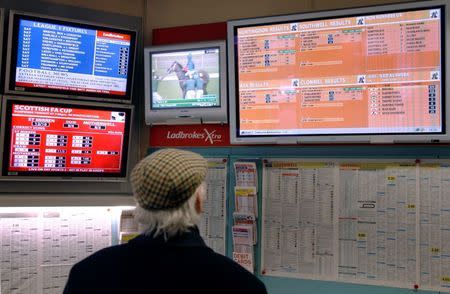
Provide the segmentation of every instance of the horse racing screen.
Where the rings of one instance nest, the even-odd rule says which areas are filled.
[[[235,40],[232,45],[234,73],[230,69],[235,89],[230,93],[235,95],[235,118],[234,138],[238,139],[265,137],[296,137],[300,140],[320,140],[321,136],[346,136],[351,141],[362,135],[367,137],[391,135],[392,140],[400,134],[405,140],[408,136],[423,135],[420,139],[438,138],[446,133],[444,100],[446,59],[445,52],[446,6],[441,3],[432,2],[425,7],[389,6],[337,11],[332,13],[320,13],[237,21],[229,23],[229,40]]]
[[[155,109],[174,108],[215,107],[220,106],[220,92],[219,47],[210,47],[208,48],[198,48],[190,50],[177,50],[170,52],[152,52],[150,60],[151,64],[151,108]]]
[[[93,99],[103,98],[113,101],[131,99],[131,94],[136,33],[130,30],[118,29],[107,26],[100,26],[54,18],[16,12],[12,12],[10,20],[10,51],[11,61],[8,65],[10,74],[8,84],[10,92],[25,92],[33,94],[55,94],[59,97],[63,94],[74,96],[89,97]]]

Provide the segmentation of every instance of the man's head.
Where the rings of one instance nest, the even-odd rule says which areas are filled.
[[[207,163],[205,159],[198,154],[189,151],[174,149],[164,149],[155,152],[139,162],[133,170],[131,176],[131,180],[134,196],[139,206],[136,210],[136,215],[139,222],[147,226],[147,230],[153,231],[157,235],[163,233],[169,237],[185,231],[198,223],[202,209],[202,203],[206,196],[206,184],[204,183],[207,170]]]

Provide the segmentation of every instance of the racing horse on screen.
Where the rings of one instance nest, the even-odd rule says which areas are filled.
[[[195,79],[196,78],[202,81],[203,96],[207,94],[207,90],[206,90],[208,82],[209,82],[209,75],[205,70],[199,69],[201,70],[196,70],[195,74],[191,74],[177,61],[174,61],[171,66],[167,69],[167,75],[174,73],[176,74],[179,82],[179,85],[182,91],[182,95],[183,99],[185,99],[188,88],[188,82],[192,77],[192,75],[196,75]]]

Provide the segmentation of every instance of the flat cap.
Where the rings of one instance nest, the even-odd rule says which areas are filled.
[[[153,153],[142,160],[136,165],[131,174],[131,182],[135,199],[142,208],[150,210],[164,210],[179,207],[192,196],[200,184],[205,180],[207,169],[207,160],[198,154],[190,151],[177,149],[163,149]]]

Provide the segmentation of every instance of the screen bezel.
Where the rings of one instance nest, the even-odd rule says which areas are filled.
[[[5,38],[4,34],[5,28],[5,10],[4,8],[0,8],[0,42],[1,40],[0,49],[0,69],[4,68],[3,67],[3,48],[5,45]],[[5,86],[3,83],[4,79],[4,71],[0,72],[0,89],[3,90]]]
[[[120,102],[130,103],[132,98],[134,74],[136,55],[136,50],[137,32],[131,29],[118,27],[111,25],[100,24],[84,21],[76,20],[53,16],[17,11],[11,10],[9,17],[8,43],[5,84],[5,92],[9,94],[21,94],[50,97],[54,97],[72,99],[97,100],[101,101]],[[125,96],[118,95],[97,93],[83,92],[56,89],[25,87],[20,87],[20,90],[16,89],[15,82],[16,67],[18,55],[18,41],[19,23],[21,19],[26,20],[36,21],[97,30],[101,30],[130,35],[130,49],[126,91]]]
[[[450,121],[450,114],[449,103],[445,103],[445,94],[449,92],[449,84],[445,84],[446,73],[450,72],[445,50],[450,47],[449,39],[445,37],[445,33],[450,31],[449,18],[449,5],[443,0],[389,5],[327,11],[270,17],[236,20],[228,22],[228,50],[230,114],[230,139],[233,144],[259,143],[278,144],[315,143],[385,143],[408,142],[441,142],[450,141],[449,125]],[[422,134],[388,133],[375,134],[371,133],[339,134],[321,134],[265,135],[244,136],[239,134],[239,107],[238,78],[236,49],[237,43],[236,32],[238,28],[263,25],[294,22],[303,22],[324,19],[331,19],[345,17],[390,13],[398,11],[429,9],[437,7],[441,8],[442,30],[441,34],[442,40],[441,63],[442,72],[441,83],[441,99],[442,107],[441,112],[442,132]]]
[[[131,141],[131,126],[133,118],[133,111],[134,107],[130,105],[125,105],[85,102],[66,100],[57,103],[54,99],[38,98],[28,98],[16,96],[4,96],[2,106],[2,136],[4,143],[1,147],[2,158],[1,173],[0,180],[18,180],[37,181],[41,180],[50,181],[104,181],[125,182],[128,175],[129,152]],[[12,104],[15,103],[34,105],[46,105],[58,107],[69,107],[81,109],[88,109],[126,112],[128,117],[125,122],[125,130],[122,151],[121,167],[120,172],[112,173],[90,172],[60,172],[18,171],[13,175],[8,175],[11,142]]]
[[[144,49],[145,95],[145,115],[146,123],[150,125],[157,124],[176,124],[223,123],[227,123],[227,74],[226,49],[226,42],[222,40],[203,42],[147,47]],[[204,50],[206,49],[219,49],[219,101],[219,105],[215,106],[199,107],[159,108],[152,108],[152,70],[151,66],[153,54],[168,53],[188,51]]]
[[[220,48],[221,47],[217,46],[215,47],[211,47],[197,48],[194,50],[182,50],[162,51],[156,52],[158,51],[151,51],[149,52],[150,68],[150,72],[152,72],[153,68],[153,56],[159,54],[170,53],[187,52],[205,50],[213,50],[215,49],[219,50],[218,57],[218,63],[217,65],[219,69],[219,75],[220,73]],[[214,106],[206,106],[200,107],[196,106],[186,107],[172,107],[162,108],[154,107],[153,86],[153,85],[150,81],[149,85],[150,89],[149,94],[150,92],[150,109],[154,110],[169,109],[180,109],[203,108],[220,108],[221,106],[220,96],[218,98],[218,104]],[[221,86],[220,76],[219,79],[219,90],[220,90]],[[220,91],[219,91],[219,95],[220,95]]]

